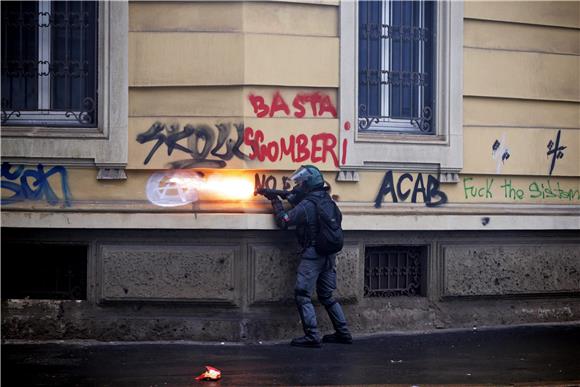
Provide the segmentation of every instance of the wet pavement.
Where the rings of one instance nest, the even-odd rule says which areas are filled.
[[[181,386],[200,385],[211,386],[298,385],[401,384],[406,385],[449,384],[536,385],[580,385],[580,325],[556,325],[453,331],[438,331],[433,333],[395,334],[356,338],[354,345],[326,344],[320,349],[293,348],[286,344],[254,344],[234,345],[182,343],[120,343],[32,344],[10,343],[2,345],[2,386]],[[222,369],[223,377],[220,382],[198,382],[193,379],[203,371],[206,364]]]

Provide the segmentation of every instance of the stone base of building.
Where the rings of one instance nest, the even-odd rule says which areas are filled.
[[[277,231],[188,231],[3,229],[3,269],[9,266],[10,260],[29,260],[28,270],[35,277],[35,260],[51,260],[55,257],[27,257],[23,251],[32,246],[57,248],[63,245],[63,255],[70,251],[67,246],[81,246],[86,289],[77,300],[5,298],[20,290],[5,289],[6,276],[24,276],[26,272],[2,272],[2,330],[4,339],[47,340],[52,339],[242,341],[281,340],[301,334],[299,318],[293,303],[294,278],[298,260],[292,233]],[[580,238],[576,232],[537,231],[533,232],[358,232],[346,232],[345,248],[337,257],[338,289],[336,295],[343,305],[351,330],[356,334],[411,330],[426,330],[580,320]],[[323,307],[316,305],[321,331],[331,332],[331,326]],[[10,278],[9,283],[18,283],[18,278]]]

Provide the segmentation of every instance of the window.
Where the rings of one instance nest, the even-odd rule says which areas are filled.
[[[463,94],[463,1],[376,1],[340,1],[340,134],[342,170],[377,169],[438,173],[451,177],[442,182],[457,181],[457,173],[463,168]]]
[[[91,1],[41,1],[37,2],[2,2],[2,124],[17,126],[23,125],[46,126],[70,126],[95,127],[97,123],[97,91],[98,3]]]
[[[370,1],[359,3],[359,59],[358,66],[359,80],[358,106],[359,129],[364,130],[373,129],[432,134],[434,71],[434,27],[436,23],[433,1]]]
[[[3,160],[15,163],[37,163],[38,159],[64,166],[71,165],[117,170],[126,166],[128,159],[128,70],[129,44],[128,1],[87,1],[69,2],[63,1],[19,2],[3,1],[2,6],[2,113],[1,149]],[[116,175],[124,177],[124,172]]]
[[[419,296],[424,295],[426,287],[426,271],[427,253],[428,251],[426,246],[374,246],[365,248],[365,272],[364,293],[365,297],[415,296]]]
[[[86,245],[44,244],[24,243],[7,243],[2,245],[2,299],[46,299],[87,300],[87,255],[88,249]]]

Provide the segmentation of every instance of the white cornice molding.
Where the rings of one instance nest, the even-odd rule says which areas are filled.
[[[3,211],[1,215],[2,227],[15,228],[101,229],[154,229],[158,230],[195,229],[215,230],[224,229],[226,222],[228,230],[276,230],[272,214],[179,213],[154,213],[58,212],[27,212]],[[492,230],[580,230],[580,213],[577,211],[566,215],[554,215],[549,213],[524,215],[520,214],[420,214],[364,214],[344,214],[343,226],[346,231],[437,231]]]

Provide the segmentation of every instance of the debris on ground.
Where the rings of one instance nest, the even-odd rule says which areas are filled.
[[[221,371],[218,369],[214,367],[208,365],[207,367],[206,365],[206,371],[201,374],[195,378],[195,380],[202,381],[213,381],[220,380],[221,378]]]

